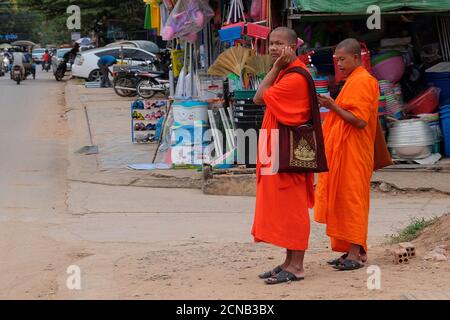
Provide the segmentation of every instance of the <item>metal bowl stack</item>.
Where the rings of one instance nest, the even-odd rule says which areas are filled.
[[[431,154],[433,145],[435,140],[431,129],[425,121],[418,119],[412,119],[406,120],[397,121],[390,130],[388,141],[388,147],[392,149],[393,153],[393,156],[404,159],[420,159],[428,157]]]

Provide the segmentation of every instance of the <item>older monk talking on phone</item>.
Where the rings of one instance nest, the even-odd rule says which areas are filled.
[[[278,130],[278,123],[290,126],[298,126],[309,121],[311,116],[310,98],[308,82],[304,76],[296,72],[287,72],[292,68],[298,67],[307,69],[305,65],[295,54],[298,39],[296,33],[292,29],[281,27],[273,30],[269,38],[269,52],[274,62],[272,69],[266,76],[253,99],[256,104],[265,104],[266,108],[262,128],[268,136],[264,138],[260,134],[258,148],[256,206],[252,233],[255,241],[269,243],[286,249],[285,261],[272,269],[259,275],[268,284],[274,284],[305,279],[305,272],[303,262],[305,251],[308,247],[310,224],[308,208],[312,208],[314,201],[314,193],[313,189],[314,177],[312,173],[266,173],[273,163],[264,163],[261,159],[262,149],[269,158],[279,150],[272,150],[272,137],[274,130]]]

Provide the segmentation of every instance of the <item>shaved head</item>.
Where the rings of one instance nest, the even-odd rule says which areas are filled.
[[[358,55],[360,58],[361,54],[361,46],[359,42],[355,39],[353,38],[349,38],[344,40],[338,44],[336,50],[338,50],[342,49],[346,52],[353,55]]]
[[[287,27],[278,27],[271,31],[271,35],[275,33],[283,33],[286,37],[290,45],[291,44],[297,44],[297,34],[294,30]]]

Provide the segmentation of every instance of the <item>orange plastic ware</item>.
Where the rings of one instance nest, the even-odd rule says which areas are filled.
[[[439,105],[440,88],[435,87],[431,87],[405,105],[405,111],[415,115],[427,113],[432,113],[436,110]]]

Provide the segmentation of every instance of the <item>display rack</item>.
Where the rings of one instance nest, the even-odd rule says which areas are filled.
[[[168,100],[160,99],[149,99],[147,100],[137,100],[132,103],[131,108],[131,122],[132,142],[141,144],[144,143],[158,143],[157,131],[161,118],[167,114],[167,110]]]

